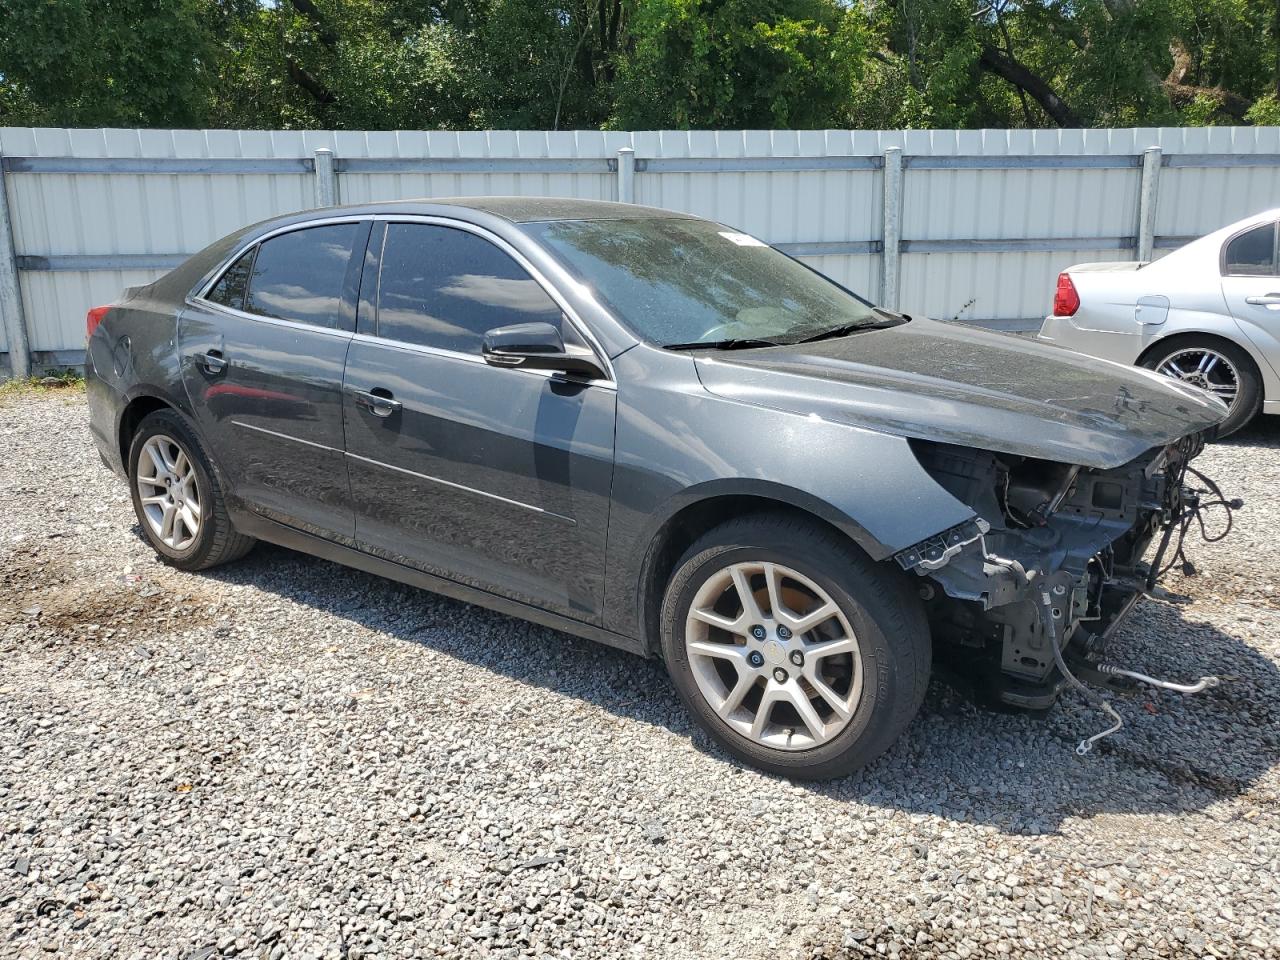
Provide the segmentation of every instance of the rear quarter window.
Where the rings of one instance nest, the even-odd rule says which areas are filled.
[[[1224,273],[1228,275],[1247,276],[1267,276],[1276,275],[1276,223],[1271,223],[1254,228],[1236,236],[1227,242],[1224,252]]]
[[[244,309],[249,277],[257,247],[255,246],[246,252],[229,267],[205,298],[211,302],[238,310]]]

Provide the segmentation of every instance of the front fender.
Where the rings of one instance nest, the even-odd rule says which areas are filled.
[[[727,477],[707,481],[682,490],[668,500],[652,515],[639,539],[650,546],[665,527],[683,511],[698,504],[726,497],[749,497],[776,502],[781,506],[802,510],[839,529],[853,540],[876,561],[897,552],[869,533],[862,523],[827,500],[808,491],[788,484],[755,478]]]
[[[728,495],[758,496],[804,510],[846,532],[871,558],[879,560],[975,516],[972,510],[949,494],[922,468],[906,439],[807,415],[777,410],[711,394],[703,389],[690,362],[685,377],[645,377],[627,367],[636,361],[633,350],[616,361],[620,380],[612,506],[609,526],[605,626],[630,636],[639,636],[638,584],[642,583],[646,557],[663,526],[685,508],[700,501]]]

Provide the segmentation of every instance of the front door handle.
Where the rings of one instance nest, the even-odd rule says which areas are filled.
[[[205,353],[196,357],[197,362],[204,371],[212,376],[220,373],[226,369],[228,362],[223,355],[221,351],[214,349],[210,349]]]
[[[1246,302],[1251,305],[1272,306],[1280,306],[1280,293],[1273,292],[1262,296],[1252,296],[1246,298]]]
[[[402,402],[395,399],[390,391],[383,388],[376,388],[367,391],[351,388],[349,392],[357,404],[367,409],[376,416],[385,418],[401,410],[403,406]]]

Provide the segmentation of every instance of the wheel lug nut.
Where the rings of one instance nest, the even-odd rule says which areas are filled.
[[[766,636],[766,632],[763,626],[759,625],[751,627],[751,635],[757,640],[763,640]]]
[[[795,667],[802,667],[804,662],[804,656],[803,652],[799,650],[796,650],[791,652],[789,660]]]
[[[787,681],[788,677],[787,671],[779,667],[773,671],[773,676],[776,682],[780,683],[784,683]]]
[[[764,656],[758,651],[752,651],[748,656],[748,661],[753,668],[758,668],[762,666],[764,662]]]
[[[777,629],[777,633],[779,638],[784,640],[788,639],[793,635],[790,629],[784,625],[780,625]]]

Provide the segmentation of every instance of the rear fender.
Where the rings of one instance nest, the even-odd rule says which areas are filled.
[[[1280,374],[1269,358],[1280,355],[1280,339],[1276,332],[1258,324],[1244,323],[1232,317],[1206,312],[1179,309],[1175,307],[1170,310],[1169,321],[1142,339],[1142,350],[1133,362],[1140,363],[1157,350],[1161,342],[1175,336],[1210,336],[1227,340],[1246,352],[1254,362],[1262,378],[1265,401],[1280,401]]]

